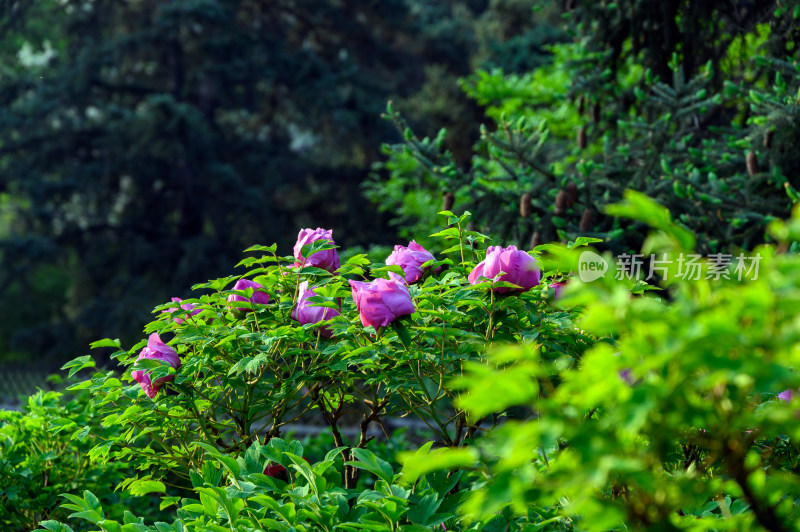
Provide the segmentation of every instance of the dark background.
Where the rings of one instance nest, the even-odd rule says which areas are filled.
[[[301,227],[332,227],[337,244],[346,247],[397,243],[387,218],[362,196],[360,184],[381,157],[381,142],[398,141],[400,135],[380,115],[390,98],[419,128],[432,131],[445,126],[459,131],[450,148],[466,164],[482,111],[461,93],[457,80],[479,66],[500,66],[510,71],[529,69],[543,59],[541,46],[565,35],[552,24],[536,26],[533,19],[558,21],[559,4],[548,5],[535,17],[531,2],[380,0],[376,1],[130,0],[2,0],[0,8],[0,359],[51,371],[67,360],[86,353],[91,340],[119,337],[126,346],[137,341],[153,307],[175,296],[188,297],[193,284],[232,273],[243,249],[251,245],[278,243],[279,253],[288,255]]]

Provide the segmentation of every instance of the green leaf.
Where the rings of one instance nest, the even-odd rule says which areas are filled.
[[[62,370],[70,369],[68,374],[68,378],[73,376],[77,372],[85,368],[96,367],[95,361],[93,359],[89,354],[84,356],[78,357],[68,362],[61,367]]]
[[[150,479],[139,479],[132,482],[127,489],[132,495],[137,496],[145,495],[151,493],[165,493],[166,491],[165,485],[162,482]]]
[[[572,243],[568,244],[567,248],[576,248],[586,246],[590,244],[603,242],[603,240],[598,238],[586,237],[579,237]]]
[[[194,442],[189,445],[191,446],[200,447],[206,451],[226,469],[229,471],[234,479],[238,478],[240,473],[240,468],[235,458],[223,455],[218,449],[204,442]]]
[[[388,484],[392,484],[393,470],[390,464],[384,460],[380,459],[371,452],[365,449],[357,448],[353,448],[351,452],[358,462],[350,461],[345,464],[369,471],[377,476]]]
[[[412,346],[412,339],[408,330],[405,326],[400,319],[397,319],[391,323],[392,328],[394,329],[406,350],[410,350]]]
[[[163,497],[159,505],[159,510],[163,510],[168,507],[173,505],[177,505],[177,504],[182,498],[178,496],[173,496],[171,497]]]
[[[607,214],[641,221],[672,236],[680,246],[682,250],[693,251],[695,244],[695,236],[688,230],[678,226],[673,223],[669,210],[642,193],[632,190],[626,190],[624,194],[625,201],[610,205],[606,209]]]
[[[426,446],[415,452],[402,452],[398,454],[398,461],[403,464],[403,479],[409,483],[413,483],[422,476],[430,472],[440,470],[451,470],[463,467],[472,467],[478,459],[478,452],[472,448],[439,448],[427,453],[430,446]]]
[[[428,236],[432,237],[455,238],[459,238],[459,231],[457,227],[451,227],[430,235]]]
[[[72,430],[78,425],[73,421],[66,418],[57,418],[50,421],[49,426],[50,430],[55,434],[58,434],[66,430]]]
[[[74,532],[72,528],[66,525],[54,520],[48,520],[42,521],[38,525],[51,532]]]
[[[90,348],[94,349],[104,347],[115,347],[121,350],[121,344],[119,339],[112,339],[107,338],[90,343]]]

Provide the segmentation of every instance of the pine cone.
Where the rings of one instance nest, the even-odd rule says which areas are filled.
[[[770,129],[765,132],[763,143],[765,148],[769,149],[771,146],[774,133],[774,129]]]
[[[542,241],[541,233],[539,231],[535,231],[532,236],[530,244],[530,248],[532,249],[540,245],[541,245]]]
[[[755,151],[749,151],[746,157],[746,163],[748,174],[752,177],[759,173],[758,162],[757,157]]]
[[[451,211],[453,207],[454,203],[454,194],[451,192],[445,192],[443,200],[443,205],[442,210]]]
[[[578,99],[578,113],[579,115],[583,115],[585,108],[585,99],[583,95],[580,95]]]
[[[564,214],[567,206],[567,194],[564,190],[560,190],[556,198],[555,203],[555,214],[560,216]]]
[[[520,203],[519,207],[520,211],[521,218],[527,218],[531,213],[531,193],[524,193],[520,199]]]
[[[600,122],[601,116],[601,107],[599,102],[595,102],[592,112],[593,120],[596,123]]]
[[[577,200],[578,196],[578,188],[576,182],[571,182],[566,186],[567,203],[567,207],[571,207]]]
[[[587,232],[591,229],[594,216],[594,212],[589,208],[586,208],[583,213],[580,224],[580,231]]]

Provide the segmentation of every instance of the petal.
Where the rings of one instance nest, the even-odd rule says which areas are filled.
[[[503,270],[502,257],[502,248],[496,247],[490,247],[487,251],[486,258],[484,262],[483,275],[489,279],[494,279]]]
[[[479,277],[485,277],[484,271],[485,265],[485,261],[482,261],[475,267],[469,275],[468,278],[469,283],[474,285],[479,283]]]
[[[422,246],[417,243],[413,240],[409,243],[408,249],[409,249],[413,251],[418,251],[427,253],[427,250]]]

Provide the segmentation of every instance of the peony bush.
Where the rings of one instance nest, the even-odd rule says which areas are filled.
[[[384,432],[387,419],[409,418],[425,425],[435,447],[468,448],[477,437],[504,418],[469,420],[450,381],[471,361],[481,361],[487,348],[511,342],[546,344],[551,359],[577,360],[595,340],[573,327],[572,314],[550,306],[535,257],[513,247],[482,263],[486,236],[464,228],[469,214],[458,216],[446,211],[449,227],[434,237],[450,248],[436,254],[417,245],[399,246],[380,264],[359,253],[341,262],[329,229],[301,230],[292,256],[279,256],[275,246],[252,246],[240,264],[244,273],[195,285],[199,297],[156,307],[154,320],[144,328],[149,339],[124,350],[115,339],[96,342],[93,347],[116,349],[110,358],[120,363],[121,377],[114,369],[100,370],[71,390],[87,390],[98,404],[105,426],[121,428],[120,438],[99,441],[88,453],[97,463],[124,462],[137,472],[119,484],[118,490],[161,498],[163,507],[175,506],[179,521],[205,527],[237,521],[201,505],[221,504],[238,497],[235,508],[260,507],[246,518],[247,527],[274,529],[282,504],[299,504],[290,490],[302,483],[315,497],[301,504],[336,505],[335,519],[310,525],[327,529],[346,522],[434,527],[457,519],[457,477],[435,473],[425,483],[410,487],[397,467],[370,452],[373,425]],[[329,427],[334,446],[307,464],[295,442],[285,440],[287,425],[316,418]],[[97,522],[109,520],[89,499],[71,500],[76,512],[98,512]],[[85,355],[64,366],[72,373],[95,366],[92,358]],[[491,277],[478,279],[473,271],[485,272],[485,262],[493,263]],[[288,485],[276,484],[276,472],[286,473]],[[433,498],[449,510],[437,514]],[[394,506],[388,514],[374,505]],[[64,524],[46,523],[53,531]],[[534,415],[532,408],[517,414]]]
[[[102,370],[72,388],[90,393],[103,428],[118,435],[99,439],[87,453],[93,464],[125,464],[131,474],[116,486],[128,496],[139,495],[174,513],[171,522],[149,523],[131,512],[116,518],[92,492],[64,494],[73,521],[42,520],[42,529],[69,532],[71,524],[88,522],[101,530],[282,530],[742,530],[794,530],[800,516],[798,429],[798,328],[800,211],[787,223],[774,223],[769,230],[779,244],[755,249],[762,259],[759,272],[748,271],[739,279],[705,259],[698,279],[679,278],[680,255],[694,252],[694,235],[671,221],[668,211],[636,192],[609,212],[656,226],[644,247],[667,264],[658,286],[610,272],[592,282],[580,281],[581,254],[594,239],[539,246],[532,253],[495,245],[482,252],[486,236],[463,228],[467,217],[445,212],[450,226],[434,235],[446,248],[414,261],[421,275],[415,280],[396,257],[374,265],[366,255],[351,255],[333,272],[310,264],[315,254],[337,250],[329,237],[300,243],[301,260],[276,255],[274,246],[254,246],[241,264],[245,273],[196,286],[207,293],[187,301],[195,307],[159,312],[145,330],[151,338],[124,351],[112,340],[97,341],[96,347],[113,346],[124,373]],[[402,417],[415,419],[429,428],[422,446],[406,443],[397,456],[387,455],[369,429]],[[330,427],[325,437],[304,446],[285,431],[291,422],[317,417]],[[257,282],[268,301],[239,314],[232,293],[252,298],[255,291],[233,289],[242,278]],[[71,373],[95,365],[88,356],[67,364]],[[95,432],[64,425],[57,434]],[[135,372],[149,377],[149,389],[134,380]]]

